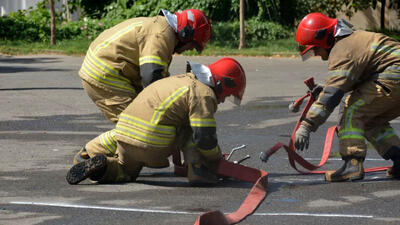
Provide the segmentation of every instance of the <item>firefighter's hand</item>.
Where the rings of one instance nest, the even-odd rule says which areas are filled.
[[[300,125],[300,126],[296,132],[295,135],[294,145],[296,149],[303,151],[304,147],[306,149],[308,149],[309,145],[310,132],[311,132],[310,128],[304,125]]]

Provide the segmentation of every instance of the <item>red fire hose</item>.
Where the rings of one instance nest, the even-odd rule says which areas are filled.
[[[298,120],[296,124],[295,128],[292,133],[289,145],[286,145],[280,142],[276,144],[268,150],[261,153],[260,158],[262,161],[266,162],[269,158],[273,154],[283,147],[286,151],[288,155],[290,165],[299,172],[303,174],[322,174],[328,172],[326,171],[316,170],[324,165],[327,161],[329,157],[332,145],[333,140],[337,127],[335,126],[330,127],[327,132],[326,135],[324,147],[321,159],[319,165],[313,165],[298,154],[296,152],[294,145],[294,137],[296,132],[300,125],[301,121],[302,120]],[[306,105],[301,114],[300,118],[304,118],[315,99],[316,94],[312,92],[316,86],[314,83],[312,76],[303,82],[309,87],[310,91],[307,92],[307,94],[300,98],[288,108],[295,112],[300,106],[303,100],[309,97],[309,99]],[[364,172],[373,172],[385,170],[391,166],[385,166],[383,167],[367,168]],[[309,171],[299,170],[296,166],[296,162]]]
[[[223,177],[229,177],[237,180],[254,183],[253,187],[244,201],[241,205],[238,210],[230,214],[225,215],[220,211],[217,210],[204,213],[197,218],[195,225],[229,225],[238,223],[253,213],[265,198],[267,193],[268,176],[267,172],[235,163],[232,162],[225,159],[222,159],[219,164],[218,169],[218,174]],[[178,150],[173,156],[173,160],[175,172],[176,175],[186,176],[187,171],[181,160]]]
[[[238,223],[253,213],[265,198],[267,193],[268,173],[263,170],[256,169],[231,162],[224,159],[220,163],[218,169],[218,174],[222,176],[229,177],[242,181],[250,182],[254,183],[254,185],[246,198],[237,211],[226,215],[219,211],[212,211],[204,213],[197,218],[195,225],[229,225]],[[319,165],[313,165],[295,152],[294,141],[294,137],[297,130],[300,125],[301,120],[299,119],[293,131],[288,145],[279,142],[268,150],[260,154],[260,159],[265,162],[276,152],[283,147],[288,154],[289,162],[294,169],[303,174],[321,174],[328,171],[316,171],[326,163],[329,157],[333,140],[336,130],[336,126],[330,127],[327,132],[322,156]],[[303,110],[300,118],[304,118],[315,99],[316,94],[314,91],[319,87],[314,84],[313,78],[309,78],[303,82],[309,87],[310,91],[305,95],[293,103],[289,108],[293,111],[298,110],[304,99],[309,98],[308,102]],[[175,174],[186,176],[186,169],[182,163],[178,150],[173,156],[173,161],[175,165]],[[365,172],[372,172],[385,170],[390,167],[386,166],[387,167],[378,167],[365,169]],[[308,171],[299,170],[296,166],[296,162],[299,164]]]

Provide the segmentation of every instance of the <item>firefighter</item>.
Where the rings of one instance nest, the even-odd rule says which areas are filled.
[[[218,163],[222,156],[218,143],[216,133],[216,123],[214,116],[217,110],[217,104],[222,103],[226,99],[232,100],[235,104],[239,105],[245,90],[246,83],[245,72],[239,63],[231,58],[223,58],[208,66],[191,62],[188,62],[188,70],[186,74],[173,76],[156,81],[144,89],[121,114],[115,128],[100,135],[86,144],[85,148],[90,158],[75,164],[68,172],[66,178],[69,184],[76,184],[88,178],[103,183],[126,182],[135,181],[142,167],[161,168],[169,166],[168,157],[180,149],[183,153],[185,164],[188,169],[188,182],[193,185],[202,184],[212,184],[218,181],[216,172]]]
[[[116,123],[119,115],[130,103],[144,87],[159,79],[169,76],[168,69],[174,53],[181,53],[195,48],[199,53],[203,50],[211,35],[211,25],[209,19],[202,11],[195,9],[190,9],[173,14],[166,10],[161,10],[159,16],[149,17],[132,18],[104,31],[91,43],[79,73],[83,87],[92,100],[96,104],[109,120]]]
[[[389,122],[400,115],[400,108],[398,104],[400,100],[400,43],[393,39],[379,33],[353,30],[351,24],[344,20],[331,18],[319,13],[311,13],[302,19],[298,26],[296,37],[303,61],[313,55],[320,56],[322,60],[328,60],[328,77],[318,98],[312,105],[306,116],[302,121],[300,126],[295,135],[295,148],[301,150],[308,148],[310,132],[315,132],[320,125],[324,123],[346,93],[344,109],[338,127],[338,132],[340,153],[343,160],[343,165],[335,171],[330,171],[325,174],[325,179],[331,182],[364,179],[363,161],[365,160],[367,147],[366,141],[370,142],[377,151],[384,159],[393,161],[393,166],[387,170],[387,176],[395,178],[400,178],[400,140]]]

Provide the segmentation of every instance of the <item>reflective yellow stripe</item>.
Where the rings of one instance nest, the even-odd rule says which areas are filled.
[[[151,123],[157,124],[159,121],[161,117],[165,112],[172,104],[173,103],[188,91],[190,89],[186,86],[185,86],[183,87],[182,87],[177,90],[164,100],[161,104],[155,111],[152,117]]]
[[[120,164],[117,164],[117,174],[114,181],[117,182],[123,182],[130,181],[127,179],[128,177],[125,173]]]
[[[352,123],[352,119],[355,109],[356,111],[359,107],[364,105],[365,103],[365,101],[361,99],[359,99],[353,104],[349,107],[347,109],[345,113],[345,129],[351,129],[353,128]]]
[[[398,56],[400,56],[400,49],[398,47],[394,46],[389,46],[377,43],[373,43],[371,46],[371,51],[375,51],[379,53],[387,53],[391,55]]]
[[[125,90],[128,90],[136,93],[135,89],[131,86],[129,84],[122,82],[124,81],[114,79],[107,77],[104,76],[97,71],[96,71],[88,65],[90,64],[84,64],[81,69],[81,72],[87,75],[101,83],[110,86]]]
[[[148,63],[152,63],[164,66],[165,66],[169,65],[165,62],[163,61],[162,60],[159,56],[155,56],[151,55],[152,56],[144,56],[139,58],[139,65],[142,65]]]
[[[329,112],[327,112],[325,108],[323,106],[316,103],[313,103],[309,110],[309,113],[313,115],[318,116],[322,118],[325,118],[328,114],[329,116]]]
[[[143,23],[144,22],[140,21],[131,24],[125,28],[116,33],[99,45],[96,48],[94,52],[94,53],[98,53],[97,52],[111,44],[111,43],[125,34],[129,32],[137,27],[142,25]]]
[[[87,56],[85,59],[86,63],[90,63],[91,64],[97,69],[109,75],[118,79],[118,80],[122,80],[130,84],[131,82],[129,79],[120,74],[118,70],[109,65],[96,56],[91,50],[90,47],[87,54]]]
[[[216,123],[215,119],[204,119],[194,118],[190,118],[190,125],[193,127],[216,127]]]
[[[329,79],[335,77],[345,77],[350,79],[353,80],[354,78],[353,73],[352,75],[351,71],[347,70],[332,70],[328,72],[329,78]]]
[[[115,154],[117,145],[115,135],[114,129],[110,131],[106,132],[100,135],[99,137],[102,145],[108,149],[112,154]]]
[[[353,128],[352,121],[353,116],[355,111],[361,106],[365,104],[365,100],[359,99],[349,107],[347,109],[345,113],[345,124],[344,129],[340,130],[338,134],[340,140],[347,139],[365,139],[364,130],[363,130],[359,128]]]
[[[198,148],[198,149],[203,156],[207,157],[211,157],[216,156],[219,152],[219,148],[217,145],[215,148],[207,150],[202,149]]]
[[[166,147],[167,146],[173,141],[174,137],[162,137],[153,135],[139,131],[140,130],[133,129],[130,127],[122,125],[124,124],[117,123],[116,130],[116,132],[120,134],[149,144],[153,144],[153,145]]]
[[[374,138],[376,142],[384,141],[391,137],[396,136],[396,134],[393,128],[388,128],[384,130],[385,131],[379,134]]]
[[[119,122],[126,123],[140,128],[151,132],[155,132],[172,136],[174,136],[176,131],[175,127],[163,125],[153,124],[149,122],[133,116],[123,113],[120,114]]]
[[[349,128],[351,129],[346,129],[342,130],[338,133],[339,137],[339,140],[348,139],[365,139],[364,134],[364,130],[356,128]]]

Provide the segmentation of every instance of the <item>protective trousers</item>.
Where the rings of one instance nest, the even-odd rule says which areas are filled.
[[[101,111],[105,114],[106,118],[115,123],[117,122],[120,114],[133,100],[137,95],[136,93],[132,92],[120,91],[112,89],[107,89],[101,88],[91,84],[84,80],[82,80],[82,85],[85,90],[94,103],[99,107]]]
[[[154,168],[169,167],[169,162],[167,158],[171,154],[165,149],[160,149],[146,148],[146,149],[131,145],[116,139],[114,130],[111,130],[100,135],[86,144],[86,148],[89,155],[91,157],[98,155],[105,155],[107,158],[107,166],[105,174],[99,181],[101,183],[107,183],[128,182],[135,181],[143,166]]]
[[[400,139],[388,122],[400,116],[400,108],[398,104],[400,101],[400,70],[397,79],[379,79],[365,82],[358,88],[346,97],[345,104],[344,113],[341,118],[339,126],[339,144],[342,157],[351,156],[365,158],[367,146],[365,140],[367,140],[371,143],[381,156],[384,156],[388,149],[392,146],[400,146]]]

